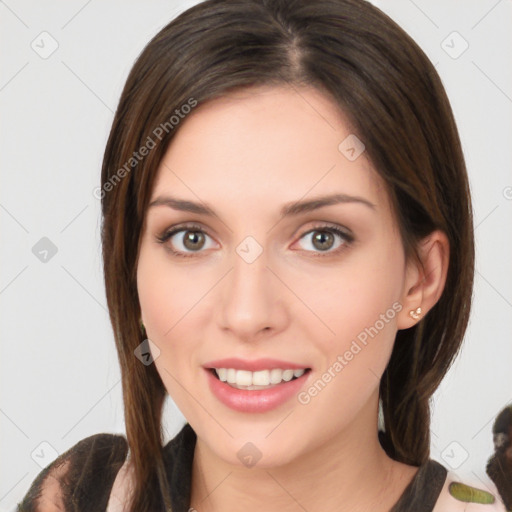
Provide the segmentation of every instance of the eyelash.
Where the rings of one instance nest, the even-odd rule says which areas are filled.
[[[312,252],[312,257],[325,257],[337,254],[344,250],[354,242],[354,237],[350,234],[337,227],[325,224],[318,224],[302,234],[299,238],[299,240],[303,238],[306,235],[316,231],[328,232],[337,235],[345,241],[336,250],[321,252],[305,251],[308,252]],[[182,231],[197,231],[210,236],[202,227],[196,224],[187,224],[174,227],[155,237],[158,243],[164,244],[174,235]],[[186,258],[194,257],[202,251],[187,253],[183,253],[175,250],[169,247],[168,249],[174,256]]]

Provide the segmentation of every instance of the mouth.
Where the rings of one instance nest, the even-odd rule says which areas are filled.
[[[233,357],[209,362],[203,365],[208,386],[213,396],[226,406],[238,412],[245,413],[267,413],[289,402],[309,383],[313,369],[304,364],[269,358],[250,360]]]
[[[280,368],[265,369],[257,371],[253,371],[230,368],[207,368],[208,371],[218,380],[235,389],[244,390],[259,390],[270,389],[298,379],[311,371],[311,368],[298,368],[294,369],[288,368],[284,369]]]

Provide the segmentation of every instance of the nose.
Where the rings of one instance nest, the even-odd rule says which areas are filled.
[[[249,262],[235,252],[233,259],[233,267],[224,280],[223,285],[219,291],[220,296],[217,305],[217,311],[218,325],[222,330],[231,332],[237,340],[249,342],[253,341],[265,334],[274,334],[286,328],[288,321],[288,309],[286,305],[287,296],[283,285],[272,270],[267,267],[268,261],[266,252],[264,251],[255,261]]]

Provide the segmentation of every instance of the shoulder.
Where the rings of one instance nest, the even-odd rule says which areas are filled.
[[[506,512],[506,509],[498,494],[487,489],[483,485],[477,486],[462,482],[454,472],[448,470],[445,481],[432,512]]]
[[[113,483],[105,512],[125,512],[127,509],[127,504],[129,504],[131,499],[134,485],[133,469],[130,463],[129,459],[127,459],[117,474]]]
[[[163,446],[162,452],[164,464],[168,470],[167,478],[171,494],[172,510],[188,510],[191,485],[192,464],[197,436],[187,421],[177,434]],[[125,512],[130,504],[134,489],[135,479],[130,459],[127,459],[115,477],[107,507],[105,512]]]
[[[98,433],[85,438],[78,442],[45,467],[35,478],[23,499],[17,506],[16,512],[44,512],[65,511],[88,509],[93,505],[95,510],[105,510],[114,480],[119,470],[125,461],[128,450],[128,444],[126,438],[119,434]]]

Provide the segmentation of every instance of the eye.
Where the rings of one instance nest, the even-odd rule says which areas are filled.
[[[313,249],[306,248],[305,250],[309,252],[314,252],[313,256],[321,256],[325,253],[331,255],[345,249],[348,246],[354,241],[354,236],[337,227],[323,224],[315,226],[310,230],[302,235],[300,240],[305,239],[309,242],[305,245]],[[336,245],[336,238],[338,239],[338,243]]]
[[[169,249],[176,256],[188,257],[193,256],[204,248],[209,249],[207,239],[212,239],[199,225],[182,225],[180,226],[176,226],[156,237],[158,243],[166,244],[169,240],[171,243]]]
[[[198,225],[182,225],[171,228],[156,237],[157,242],[163,244],[171,243],[166,247],[173,255],[181,257],[192,257],[198,255],[202,249],[212,248],[211,237]],[[343,250],[354,241],[353,235],[335,226],[321,224],[314,227],[301,236],[300,240],[310,238],[308,245],[313,248],[304,248],[308,252],[313,252],[312,256],[325,256],[335,254]],[[208,246],[208,240],[210,240],[210,246]]]

